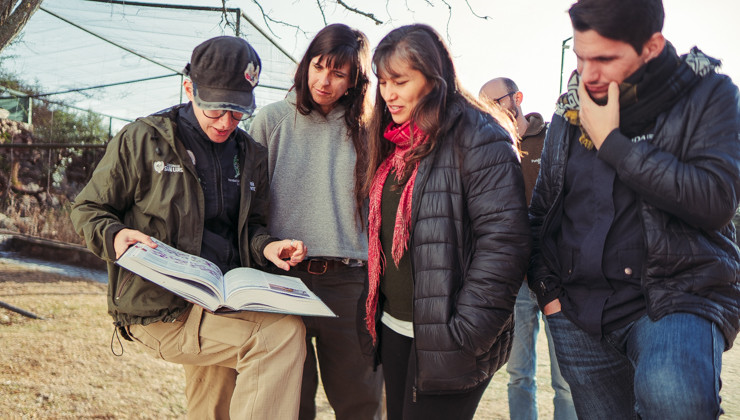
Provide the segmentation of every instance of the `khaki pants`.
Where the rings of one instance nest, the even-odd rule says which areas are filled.
[[[186,365],[187,387],[189,418],[276,419],[297,419],[303,365],[305,354],[305,330],[300,318],[295,316],[257,312],[242,312],[230,314],[212,314],[195,305],[184,322],[177,321],[170,323],[158,322],[146,326],[134,325],[129,327],[132,337],[150,349],[155,356],[170,362]],[[225,404],[230,401],[228,416],[225,410]],[[231,395],[222,395],[231,391]]]

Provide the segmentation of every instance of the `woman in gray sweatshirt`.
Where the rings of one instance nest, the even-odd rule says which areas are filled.
[[[370,348],[362,350],[360,342],[370,342],[370,336],[357,338],[367,332],[357,328],[358,304],[367,276],[366,200],[362,194],[360,182],[366,166],[365,122],[369,109],[367,101],[369,50],[367,36],[343,24],[333,24],[322,29],[311,42],[296,71],[293,87],[285,99],[261,108],[251,125],[250,133],[255,140],[268,148],[271,191],[269,226],[275,236],[301,238],[309,250],[307,259],[292,270],[337,314],[337,318],[305,317],[307,347],[299,419],[314,419],[316,410],[314,401],[318,382],[317,355],[325,391],[338,419],[380,419],[382,415],[382,374],[374,369]]]

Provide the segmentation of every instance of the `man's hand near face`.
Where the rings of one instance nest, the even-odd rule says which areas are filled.
[[[617,82],[611,82],[608,90],[607,103],[602,106],[595,103],[588,93],[581,79],[578,91],[579,95],[580,105],[579,119],[583,127],[596,148],[599,149],[608,135],[615,129],[619,127],[619,88]]]

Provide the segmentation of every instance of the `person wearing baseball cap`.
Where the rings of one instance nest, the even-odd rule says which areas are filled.
[[[298,316],[258,312],[212,313],[112,263],[137,241],[156,248],[152,237],[184,251],[208,259],[224,272],[240,266],[266,267],[271,263],[286,271],[303,260],[308,252],[302,240],[273,238],[267,231],[268,197],[267,151],[237,125],[255,110],[254,89],[258,84],[261,67],[260,58],[248,42],[238,37],[222,36],[207,40],[195,48],[185,71],[184,89],[190,101],[137,120],[124,127],[109,144],[90,181],[75,200],[71,216],[76,229],[94,253],[109,263],[109,311],[116,327],[113,335],[144,345],[156,357],[185,366],[189,418],[287,419],[297,417],[305,346],[305,327]]]
[[[261,61],[256,52],[246,40],[237,37],[221,36],[206,41],[195,48],[190,61],[182,72],[190,79],[183,82],[186,94],[192,102],[195,115],[200,126],[209,139],[217,143],[222,143],[228,139],[241,121],[250,117],[255,109],[254,89],[258,84],[261,67]],[[228,114],[230,118],[221,118]]]
[[[184,70],[185,75],[189,76],[194,86],[194,101],[202,110],[229,110],[247,117],[251,115],[255,108],[255,100],[253,90],[258,84],[261,67],[261,61],[258,55],[248,42],[241,38],[226,36],[221,36],[209,40],[196,47],[192,55],[191,62],[187,64]]]

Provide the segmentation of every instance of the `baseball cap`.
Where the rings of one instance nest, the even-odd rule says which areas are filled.
[[[183,71],[185,75],[189,76],[194,86],[194,100],[197,106],[205,110],[229,110],[251,115],[256,108],[253,90],[258,84],[261,67],[261,61],[257,53],[247,41],[241,38],[230,36],[220,36],[208,40],[197,46],[193,51],[191,59]]]

